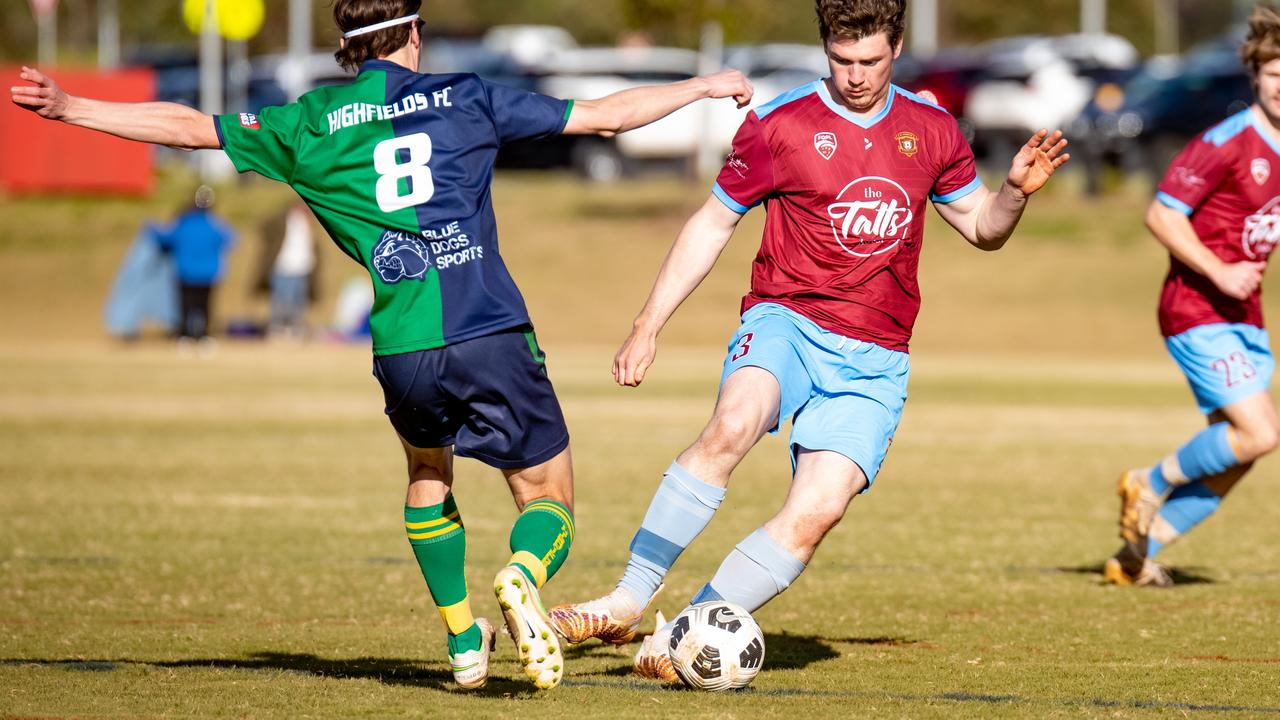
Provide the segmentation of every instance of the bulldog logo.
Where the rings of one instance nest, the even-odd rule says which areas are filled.
[[[422,240],[410,234],[394,230],[386,230],[373,250],[372,257],[372,266],[384,283],[394,284],[404,279],[423,279],[429,266],[428,257],[428,249]]]
[[[817,132],[814,137],[814,146],[817,152],[826,160],[830,160],[837,150],[837,139],[834,133],[830,132]]]

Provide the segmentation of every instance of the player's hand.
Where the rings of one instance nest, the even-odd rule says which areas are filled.
[[[20,79],[34,84],[11,87],[11,98],[14,103],[26,109],[32,110],[42,117],[55,120],[63,119],[70,104],[71,97],[58,86],[54,80],[36,69],[23,66],[20,75]]]
[[[1047,130],[1041,129],[1030,138],[1013,159],[1008,177],[1008,184],[1027,197],[1038,190],[1044,185],[1057,169],[1069,160],[1070,155],[1062,153],[1068,143],[1059,130],[1049,134]]]
[[[656,335],[638,329],[634,329],[616,354],[613,364],[613,374],[616,382],[621,386],[636,387],[642,382],[647,371],[656,357]]]
[[[1219,290],[1230,297],[1242,301],[1247,299],[1256,292],[1261,283],[1266,262],[1244,261],[1222,265],[1221,269],[1210,278]]]
[[[708,84],[708,98],[721,98],[732,97],[736,101],[738,109],[744,107],[750,102],[754,93],[754,89],[751,83],[739,70],[727,69],[701,78]]]

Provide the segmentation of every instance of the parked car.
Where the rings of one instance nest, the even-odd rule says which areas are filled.
[[[551,96],[570,98],[597,98],[633,87],[684,80],[695,76],[698,56],[692,50],[664,47],[592,47],[564,50],[543,63],[540,91]],[[565,138],[571,163],[584,177],[596,181],[611,181],[650,164],[685,159],[693,154],[700,135],[702,110],[696,105],[683,108],[654,123],[611,138],[588,136]]]
[[[1116,166],[1129,170],[1144,170],[1157,180],[1162,176],[1170,160],[1192,137],[1252,103],[1253,91],[1251,81],[1236,52],[1240,39],[1236,33],[1195,48],[1183,58],[1157,58],[1150,61],[1124,85],[1105,94],[1100,92],[1070,126],[1076,155],[1082,157],[1096,184],[1096,172],[1103,167]]]
[[[975,144],[989,148],[995,155],[1005,155],[1038,129],[1065,129],[1092,99],[1099,79],[1124,77],[1136,64],[1138,56],[1130,43],[1116,36],[1076,36],[1058,37],[1030,36],[1004,39],[985,45],[982,49],[986,55],[987,78],[975,86],[968,99],[965,112],[975,127]]]
[[[973,123],[967,118],[966,109],[969,95],[973,88],[986,77],[987,73],[982,54],[972,50],[946,50],[924,61],[914,61],[904,69],[895,64],[893,82],[916,93],[928,92],[936,98],[937,104],[945,109],[955,117],[967,141],[973,143],[975,134]]]

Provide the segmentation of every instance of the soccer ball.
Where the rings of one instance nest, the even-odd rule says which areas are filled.
[[[689,607],[675,619],[669,646],[669,655],[676,673],[685,684],[691,688],[715,692],[743,688],[751,682],[762,667],[765,651],[763,634],[758,624],[744,608],[726,601],[720,600],[699,603]]]

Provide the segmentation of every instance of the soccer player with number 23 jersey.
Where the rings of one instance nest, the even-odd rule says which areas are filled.
[[[1123,472],[1119,484],[1121,549],[1104,564],[1104,578],[1113,584],[1164,587],[1174,584],[1172,572],[1154,560],[1163,549],[1215,513],[1223,498],[1259,458],[1273,451],[1280,442],[1280,423],[1269,390],[1275,364],[1262,318],[1260,286],[1263,272],[1280,236],[1280,13],[1272,6],[1259,6],[1252,14],[1241,57],[1253,79],[1258,101],[1195,137],[1171,163],[1145,216],[1148,229],[1170,253],[1170,268],[1159,301],[1159,325],[1170,355],[1188,380],[1194,398],[1209,424],[1180,448],[1153,466]]]
[[[39,71],[25,67],[19,77],[30,84],[11,88],[12,101],[45,117],[135,140],[188,148],[224,148],[237,168],[287,183],[305,200],[342,251],[370,272],[375,298],[371,316],[375,374],[384,390],[388,415],[405,449],[409,478],[403,519],[409,542],[445,624],[452,673],[462,688],[477,688],[487,681],[494,631],[488,621],[472,616],[464,571],[465,529],[451,490],[453,455],[472,457],[503,471],[520,514],[510,533],[511,560],[495,577],[494,589],[526,675],[540,688],[555,687],[563,676],[564,658],[539,599],[538,589],[561,568],[574,538],[573,485],[568,433],[521,295],[500,258],[490,188],[496,154],[505,143],[569,133],[614,134],[647,124],[701,98],[735,98],[741,107],[751,99],[751,85],[734,70],[667,85],[635,88],[592,101],[566,101],[496,85],[469,74],[419,74],[421,0],[335,0],[334,19],[343,36],[336,59],[358,73],[351,84],[316,89],[288,105],[213,117],[170,103],[112,103],[70,96]]]

